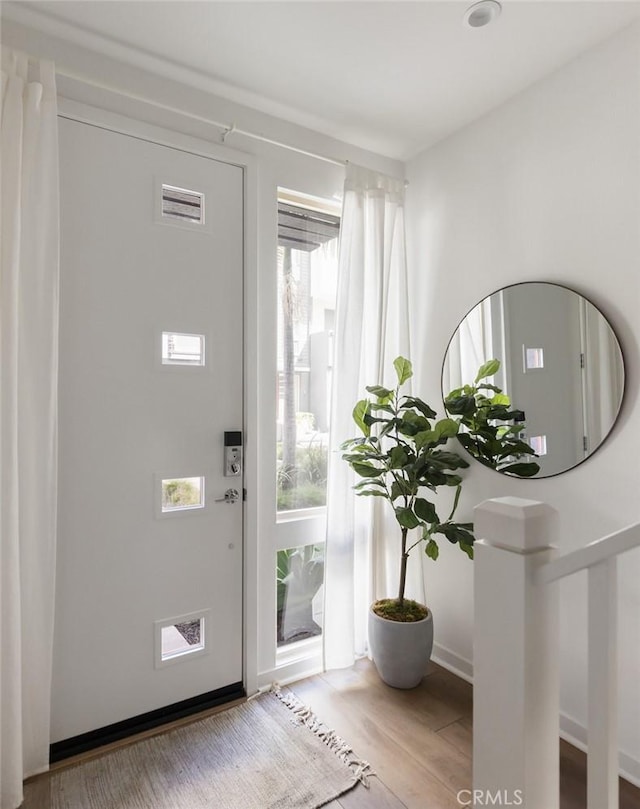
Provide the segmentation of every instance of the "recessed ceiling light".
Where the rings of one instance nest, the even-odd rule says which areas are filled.
[[[475,3],[466,10],[463,20],[464,24],[472,28],[477,28],[485,26],[496,20],[499,16],[501,12],[501,4],[495,0],[480,0],[480,2]]]

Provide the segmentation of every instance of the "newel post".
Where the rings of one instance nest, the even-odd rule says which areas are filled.
[[[556,585],[537,584],[534,580],[534,570],[554,557],[551,545],[556,539],[557,512],[547,504],[511,497],[487,500],[475,508],[474,516],[475,550],[474,573],[475,624],[474,631],[474,695],[473,788],[494,796],[499,791],[503,806],[507,801],[531,809],[559,809],[559,746],[558,605]]]

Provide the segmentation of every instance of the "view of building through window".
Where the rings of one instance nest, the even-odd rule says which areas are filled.
[[[277,391],[277,511],[284,511],[322,506],[326,505],[326,488],[331,380],[332,345],[337,284],[337,260],[339,225],[339,208],[330,204],[307,205],[293,204],[288,194],[278,200],[278,368]]]

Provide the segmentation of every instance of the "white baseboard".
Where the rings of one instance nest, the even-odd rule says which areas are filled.
[[[574,719],[565,714],[560,713],[560,736],[575,747],[586,753],[587,751],[587,729]],[[640,788],[640,761],[619,749],[619,772],[620,776],[634,785]]]
[[[434,643],[431,659],[436,663],[469,683],[473,683],[473,664],[469,661],[453,652],[445,647]]]
[[[473,684],[473,666],[472,662],[458,655],[445,647],[434,644],[432,656],[433,661],[468,682]],[[587,729],[574,719],[563,713],[560,713],[560,737],[585,753],[587,753]],[[621,777],[640,788],[640,761],[620,749],[619,754],[619,772]]]

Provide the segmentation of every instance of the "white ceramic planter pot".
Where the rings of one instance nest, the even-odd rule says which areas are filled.
[[[382,618],[370,609],[368,625],[369,645],[373,661],[382,680],[387,684],[395,688],[408,689],[416,687],[425,676],[433,645],[433,622],[431,610],[423,620],[415,622],[396,622]]]

